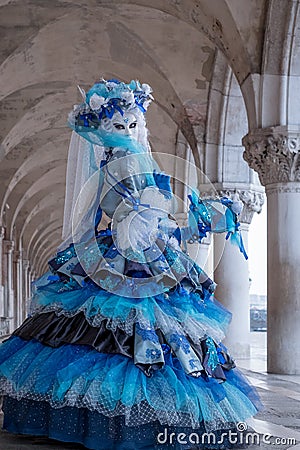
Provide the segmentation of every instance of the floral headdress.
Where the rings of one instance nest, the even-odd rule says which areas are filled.
[[[137,108],[144,114],[153,99],[151,94],[152,90],[148,84],[141,84],[137,81],[132,80],[129,84],[114,79],[108,80],[103,79],[98,82],[86,93],[82,88],[78,87],[84,99],[84,103],[80,105],[76,105],[69,119],[72,122],[75,129],[94,128],[98,128],[102,119],[107,118],[111,119],[116,112],[119,112],[122,116],[125,111],[129,111]]]

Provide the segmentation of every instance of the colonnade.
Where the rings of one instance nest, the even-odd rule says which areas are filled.
[[[0,227],[0,279],[0,340],[11,333],[14,329],[20,325],[27,315],[27,309],[28,301],[31,295],[31,290],[32,282],[35,277],[35,273],[32,269],[28,260],[24,258],[22,251],[18,250],[13,240],[5,239],[5,227]]]

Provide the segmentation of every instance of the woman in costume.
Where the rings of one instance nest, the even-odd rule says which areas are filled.
[[[4,397],[4,428],[10,432],[50,437],[61,441],[81,443],[88,448],[96,450],[151,450],[217,448],[230,448],[238,445],[229,438],[239,431],[237,424],[256,414],[260,407],[260,401],[255,391],[238,370],[221,342],[230,321],[230,313],[215,300],[213,294],[215,285],[204,272],[182,249],[183,241],[202,238],[208,232],[226,232],[245,254],[238,228],[237,215],[240,205],[226,198],[203,201],[193,192],[190,196],[190,226],[180,230],[173,217],[176,207],[169,176],[162,173],[152,157],[148,142],[144,114],[152,98],[150,86],[134,81],[128,84],[113,80],[101,80],[86,93],[81,90],[85,102],[73,109],[69,117],[69,124],[73,130],[69,153],[64,224],[64,242],[55,257],[49,261],[50,271],[36,281],[29,317],[0,348],[0,390]]]

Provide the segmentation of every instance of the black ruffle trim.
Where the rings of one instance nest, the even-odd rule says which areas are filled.
[[[134,337],[127,334],[122,330],[117,328],[116,331],[107,329],[107,320],[103,320],[100,326],[96,327],[92,327],[87,321],[83,312],[81,312],[72,317],[61,316],[57,316],[55,312],[38,314],[25,320],[24,322],[13,334],[27,340],[35,339],[44,344],[55,348],[65,344],[88,345],[102,353],[118,353],[132,358],[134,347]]]
[[[107,320],[103,319],[100,326],[96,327],[91,326],[86,319],[84,313],[81,312],[71,317],[59,316],[54,312],[41,313],[26,319],[23,324],[12,334],[26,340],[35,339],[43,344],[56,348],[65,344],[82,345],[90,346],[102,353],[120,354],[133,359],[134,357],[134,335],[129,335],[119,328],[115,330],[107,329]],[[228,371],[236,366],[231,357],[224,351],[222,351],[223,363],[217,365],[215,369],[211,370],[208,362],[209,354],[209,350],[206,343],[206,339],[199,340],[199,344],[194,344],[188,336],[186,336],[203,365],[203,377],[208,375],[221,380],[227,380],[224,371]],[[149,377],[153,371],[161,369],[162,364],[144,364],[138,363],[137,366]],[[156,333],[161,344],[168,344],[164,337],[163,333],[158,329]]]

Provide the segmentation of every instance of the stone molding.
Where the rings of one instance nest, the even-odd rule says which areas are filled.
[[[266,192],[268,197],[271,195],[275,194],[279,194],[300,193],[300,181],[298,182],[281,183],[277,183],[271,184],[266,186]]]
[[[5,336],[9,335],[10,331],[10,319],[5,317],[1,317],[0,320],[0,336],[1,338]]]
[[[23,259],[23,265],[22,263],[24,270],[24,271],[28,271],[30,266],[30,261],[27,259]]]
[[[8,240],[3,240],[3,249],[5,254],[11,254],[14,249],[14,241]]]
[[[22,260],[22,251],[16,250],[14,250],[13,254],[14,258],[14,262],[16,263],[20,263]]]
[[[243,138],[242,142],[245,148],[243,156],[248,165],[258,173],[261,183],[265,186],[276,183],[300,182],[300,126],[279,126],[259,129],[251,131]]]

